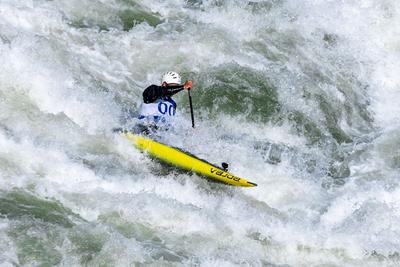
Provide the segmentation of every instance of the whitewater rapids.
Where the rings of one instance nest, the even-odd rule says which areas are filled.
[[[400,259],[400,2],[393,0],[335,1],[309,0],[304,1],[290,0],[248,1],[240,0],[175,0],[171,1],[129,0],[0,0],[0,266],[362,266],[399,266]],[[174,130],[165,133],[165,141],[215,163],[229,162],[231,172],[258,184],[257,188],[235,188],[210,182],[200,177],[168,168],[136,150],[125,140],[111,131],[112,127],[129,127],[138,111],[143,89],[152,83],[158,84],[162,73],[169,70],[179,71],[185,79],[194,79],[194,88],[192,92],[197,127],[192,130],[186,92],[175,95],[179,113]]]

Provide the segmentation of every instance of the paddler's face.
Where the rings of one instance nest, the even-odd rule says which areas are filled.
[[[171,86],[175,86],[180,84],[174,83],[169,83],[163,82],[161,86],[166,87]]]

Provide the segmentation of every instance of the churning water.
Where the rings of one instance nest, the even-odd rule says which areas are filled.
[[[341,266],[399,266],[400,259],[400,2],[393,0],[334,1],[310,0],[229,1],[174,0],[170,1],[130,0],[0,0],[0,266],[76,266]],[[174,130],[164,133],[166,141],[215,163],[229,162],[232,172],[258,184],[258,188],[235,188],[210,182],[200,177],[168,168],[134,149],[123,138],[112,133],[111,128],[129,125],[139,106],[143,89],[151,83],[158,84],[161,74],[168,70],[180,71],[184,79],[194,79],[193,97],[197,127],[192,130],[186,92],[176,95],[179,113]]]

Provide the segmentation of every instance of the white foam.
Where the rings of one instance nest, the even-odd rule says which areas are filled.
[[[133,261],[158,263],[138,241],[118,235],[114,228],[102,225],[98,216],[116,212],[129,223],[141,223],[154,230],[168,249],[182,252],[193,265],[213,266],[262,265],[260,259],[276,264],[307,265],[323,264],[360,266],[377,263],[368,255],[375,251],[385,256],[398,251],[399,231],[397,224],[400,207],[396,164],[387,166],[395,151],[399,109],[399,89],[398,26],[400,4],[393,1],[334,2],[330,1],[273,1],[271,9],[252,11],[247,1],[235,1],[218,5],[213,1],[204,1],[200,8],[188,8],[188,1],[141,1],[137,3],[163,16],[164,23],[154,28],[143,22],[127,32],[120,31],[118,13],[131,6],[119,1],[5,1],[0,2],[0,100],[6,99],[0,108],[0,174],[2,191],[20,187],[42,198],[54,199],[109,234],[103,249],[94,259],[111,258],[122,266]],[[257,188],[237,189],[212,185],[195,175],[179,174],[173,171],[160,177],[157,173],[158,164],[136,150],[126,141],[108,133],[110,128],[117,126],[121,107],[134,107],[140,102],[143,88],[150,83],[158,83],[160,74],[168,69],[206,73],[214,68],[232,63],[255,70],[265,76],[277,89],[279,100],[288,110],[298,110],[323,124],[318,105],[302,97],[302,90],[315,94],[321,92],[329,95],[333,105],[344,106],[348,92],[370,100],[375,125],[381,128],[384,134],[355,162],[351,162],[351,176],[342,187],[324,188],[321,181],[332,178],[300,175],[287,159],[276,165],[268,164],[251,144],[255,141],[264,141],[288,146],[317,157],[325,152],[324,147],[313,147],[286,122],[278,124],[246,122],[242,116],[228,116],[223,114],[211,122],[204,116],[197,122],[197,128],[188,130],[190,123],[189,114],[184,114],[177,122],[179,131],[167,133],[168,141],[217,164],[228,160],[232,172],[259,184]],[[67,255],[75,248],[66,241],[62,249],[65,265],[80,264],[77,255]],[[323,82],[309,81],[314,69],[331,78]],[[355,81],[342,94],[341,81],[353,77]],[[4,219],[0,225],[0,236],[5,236],[10,222]],[[333,35],[334,43],[329,49],[323,40],[325,34]],[[86,17],[88,29],[70,26]],[[271,56],[252,48],[254,42],[262,46]],[[351,132],[352,124],[342,120],[337,123]],[[7,253],[7,257],[16,260],[13,246]],[[228,142],[222,135],[229,132],[235,137]],[[152,249],[159,249],[151,240],[145,240]],[[110,25],[108,31],[99,31],[100,25]],[[121,172],[112,172],[113,160]],[[187,95],[180,94],[175,98],[181,101]],[[133,250],[132,261],[126,260]]]

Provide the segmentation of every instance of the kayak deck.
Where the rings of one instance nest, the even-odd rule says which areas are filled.
[[[236,176],[214,165],[176,148],[171,147],[150,139],[148,139],[140,135],[129,133],[122,133],[134,146],[140,150],[148,153],[152,156],[162,161],[185,170],[193,172],[207,177],[216,181],[236,186],[249,187],[257,186],[257,184],[248,181],[242,178]]]

